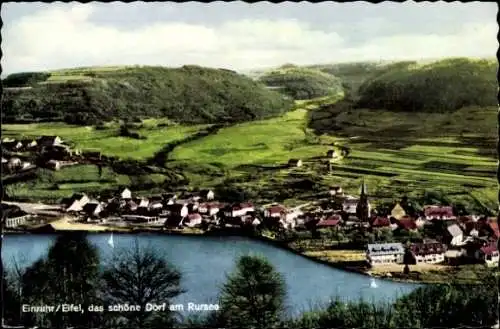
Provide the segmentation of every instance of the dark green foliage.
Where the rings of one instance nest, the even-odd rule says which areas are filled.
[[[184,292],[180,287],[181,273],[150,247],[144,248],[140,247],[136,238],[135,246],[123,252],[119,252],[111,259],[102,276],[104,283],[103,290],[105,294],[105,301],[109,304],[122,304],[137,305],[141,306],[141,311],[121,313],[118,317],[125,317],[127,325],[142,328],[171,327],[175,321],[174,313],[168,310],[161,312],[145,312],[146,304],[151,303],[159,305],[165,303],[170,306],[171,300]]]
[[[85,309],[91,304],[99,303],[98,294],[98,275],[99,257],[96,248],[90,244],[84,233],[66,233],[57,237],[54,244],[50,249],[46,258],[37,261],[24,272],[22,279],[22,303],[37,305],[80,304]],[[76,312],[66,313],[57,312],[45,314],[45,321],[49,322],[53,328],[61,328],[70,325],[82,325],[91,327],[98,323],[100,314],[96,313],[80,313]],[[23,322],[27,324],[37,324],[43,314],[35,313],[23,313],[24,317]]]
[[[280,91],[294,99],[303,100],[326,96],[338,93],[342,91],[341,80],[332,75],[324,73],[318,70],[297,67],[292,65],[286,65],[277,70],[275,70],[267,73],[259,79],[268,86],[279,88]]]
[[[6,90],[4,94],[3,109],[4,122],[17,120],[28,116],[37,119],[47,119],[76,124],[96,124],[103,121],[139,117],[167,117],[180,123],[205,123],[238,122],[270,117],[284,113],[292,107],[292,102],[283,98],[281,94],[270,90],[266,90],[264,86],[248,78],[230,71],[190,66],[179,68],[149,67],[135,67],[108,71],[96,69],[88,69],[86,73],[92,73],[93,78],[88,81],[83,80],[74,82],[64,81],[37,85],[30,89],[22,90]],[[70,71],[71,74],[79,74],[84,78],[89,75]]]
[[[497,90],[496,72],[497,68],[494,62],[486,60],[473,60],[462,58],[457,58],[439,61],[418,67],[409,63],[394,66],[388,71],[364,82],[359,89],[359,99],[356,107],[363,108],[379,109],[381,108],[393,111],[408,111],[412,112],[425,111],[440,112],[453,111],[468,106],[493,106],[497,104],[496,94]]]
[[[266,259],[254,256],[243,256],[238,260],[236,271],[228,277],[227,283],[223,286],[220,304],[219,319],[221,325],[230,328],[274,328],[279,326],[282,320],[284,313],[284,305],[286,293],[285,283],[283,278]]]
[[[27,87],[40,82],[46,81],[51,75],[50,73],[40,72],[23,72],[21,73],[16,73],[8,75],[2,82],[3,87]]]

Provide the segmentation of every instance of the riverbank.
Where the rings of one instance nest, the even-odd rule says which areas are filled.
[[[66,216],[39,227],[33,228],[32,233],[54,233],[68,231],[80,231],[96,233],[150,233],[189,236],[242,236],[261,241],[286,250],[295,254],[336,269],[398,282],[427,284],[448,283],[452,281],[475,282],[481,280],[477,273],[484,272],[485,267],[481,265],[473,265],[451,266],[436,264],[426,264],[410,265],[410,273],[406,275],[403,271],[404,265],[398,264],[384,265],[370,268],[365,261],[365,253],[361,250],[339,250],[301,251],[294,248],[287,242],[277,240],[271,236],[258,236],[251,234],[243,234],[239,229],[229,229],[204,231],[196,228],[168,229],[161,227],[156,228],[135,226],[129,227],[105,226],[87,223],[76,223]],[[14,232],[5,232],[9,235]]]

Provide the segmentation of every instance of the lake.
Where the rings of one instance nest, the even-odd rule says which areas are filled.
[[[133,246],[136,238],[141,246],[151,246],[157,250],[183,273],[182,286],[188,291],[173,301],[182,305],[191,302],[198,304],[207,303],[215,303],[221,286],[225,281],[226,275],[232,271],[239,256],[251,254],[265,256],[284,275],[288,288],[288,308],[293,315],[320,303],[325,303],[336,296],[348,300],[388,301],[410,292],[419,285],[415,284],[394,282],[377,279],[375,288],[371,283],[371,278],[363,275],[340,270],[313,261],[263,242],[241,237],[216,237],[178,236],[154,234],[114,234],[114,249],[108,245],[109,234],[89,234],[89,239],[98,249],[103,259],[120,249]],[[57,235],[44,234],[20,235],[5,235],[2,250],[2,259],[7,267],[15,260],[22,266],[28,266],[39,258],[44,256]]]

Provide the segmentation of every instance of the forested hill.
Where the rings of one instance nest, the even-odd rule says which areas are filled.
[[[342,91],[342,87],[341,80],[332,75],[319,70],[296,66],[292,64],[288,64],[279,68],[272,70],[266,72],[257,79],[270,87],[275,88],[286,95],[298,100],[311,99],[336,94]]]
[[[104,121],[150,117],[165,117],[180,123],[231,123],[271,117],[284,113],[293,106],[292,102],[276,91],[270,90],[260,83],[229,70],[207,68],[196,66],[185,66],[181,68],[149,67],[136,67],[104,67],[72,69],[38,73],[24,73],[12,74],[2,81],[4,89],[2,119],[6,122],[25,120],[62,121],[75,124],[94,124]]]
[[[476,60],[464,58],[452,58],[426,64],[410,63],[403,65],[396,66],[363,82],[359,88],[356,103],[357,108],[385,109],[393,111],[416,112],[428,111],[439,112],[453,111],[468,106],[494,106],[498,103],[497,96],[498,85],[497,78],[497,62],[493,60]]]

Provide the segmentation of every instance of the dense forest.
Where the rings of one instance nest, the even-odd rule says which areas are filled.
[[[2,81],[4,92],[2,119],[6,122],[38,120],[43,121],[62,121],[74,124],[94,124],[104,121],[150,117],[166,117],[180,123],[204,123],[239,122],[270,117],[283,113],[292,107],[292,101],[284,98],[282,94],[268,89],[258,82],[229,70],[205,68],[197,66],[184,66],[180,68],[148,67],[124,67],[112,69],[98,68],[87,68],[57,71],[50,73],[21,73],[10,75]]]
[[[336,94],[342,91],[342,84],[340,79],[330,74],[322,72],[318,70],[287,64],[277,69],[269,71],[259,77],[259,80],[268,86],[276,88],[288,96],[296,100],[311,99]]]
[[[496,62],[487,60],[474,60],[463,58],[453,58],[422,65],[409,62],[404,65],[393,66],[388,70],[364,81],[359,88],[355,108],[385,109],[392,111],[419,112],[423,111],[442,112],[452,111],[469,106],[493,106],[497,104],[497,92],[498,86],[496,76],[497,66]]]

